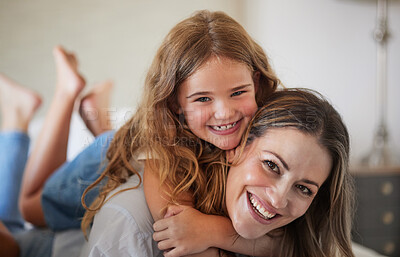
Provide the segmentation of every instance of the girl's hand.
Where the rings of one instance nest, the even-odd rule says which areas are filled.
[[[161,250],[165,250],[164,256],[169,257],[175,257],[199,253],[204,251],[211,247],[210,241],[211,237],[207,229],[208,228],[207,219],[209,215],[204,214],[190,206],[180,205],[170,205],[168,208],[164,218],[154,223],[153,227],[155,232],[153,235],[153,239],[158,242],[158,248]]]

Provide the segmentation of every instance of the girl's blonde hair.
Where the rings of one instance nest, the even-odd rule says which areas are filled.
[[[303,132],[316,137],[321,145],[327,149],[332,159],[332,166],[330,174],[320,189],[306,213],[301,217],[280,229],[271,233],[271,235],[282,235],[284,240],[280,242],[281,247],[279,256],[284,257],[336,257],[340,256],[353,257],[351,246],[351,232],[354,201],[354,191],[352,178],[348,170],[349,156],[349,137],[347,129],[338,113],[327,100],[315,91],[303,89],[285,89],[274,93],[267,99],[266,103],[255,115],[243,137],[240,150],[243,151],[244,147],[250,144],[256,139],[263,136],[270,128],[293,127]]]
[[[147,157],[147,164],[158,170],[161,182],[168,185],[171,190],[171,202],[175,201],[180,193],[189,191],[193,194],[195,207],[207,213],[220,213],[220,207],[224,206],[225,174],[219,163],[224,160],[223,151],[196,137],[185,125],[184,119],[177,115],[177,91],[179,86],[212,56],[225,57],[247,65],[251,72],[260,74],[259,84],[256,95],[256,103],[261,106],[267,97],[277,88],[279,81],[271,68],[266,55],[261,47],[252,39],[241,25],[223,12],[212,12],[204,10],[198,12],[177,24],[169,33],[158,50],[146,77],[144,88],[144,95],[136,113],[116,134],[107,153],[109,164],[96,182],[87,188],[82,198],[83,204],[87,210],[82,222],[82,228],[85,233],[95,214],[104,203],[107,195],[114,189],[126,181],[128,177],[139,174],[130,163],[137,153],[145,153]],[[99,184],[106,177],[107,182],[89,209],[85,203],[84,198],[87,192]]]

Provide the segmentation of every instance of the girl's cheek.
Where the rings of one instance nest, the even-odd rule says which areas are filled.
[[[249,115],[253,116],[257,110],[258,108],[258,107],[254,99],[250,99],[245,103],[243,105],[243,112]]]

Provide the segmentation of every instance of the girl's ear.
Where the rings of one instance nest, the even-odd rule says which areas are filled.
[[[180,106],[176,104],[174,107],[174,112],[178,117],[178,119],[181,124],[185,124],[185,118],[183,110]]]
[[[170,104],[172,112],[178,115],[183,113],[183,110],[182,109],[177,102],[172,102],[172,101],[168,104]]]
[[[253,76],[253,80],[254,84],[255,92],[257,92],[259,87],[260,73],[261,72],[258,71],[254,72]]]
[[[176,110],[174,110],[176,114],[180,115],[183,114],[183,111],[181,107],[177,105],[173,108]]]

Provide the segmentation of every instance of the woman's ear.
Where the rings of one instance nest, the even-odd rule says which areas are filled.
[[[254,72],[253,76],[253,80],[255,91],[256,92],[257,92],[259,87],[260,73],[261,72],[258,71]]]

